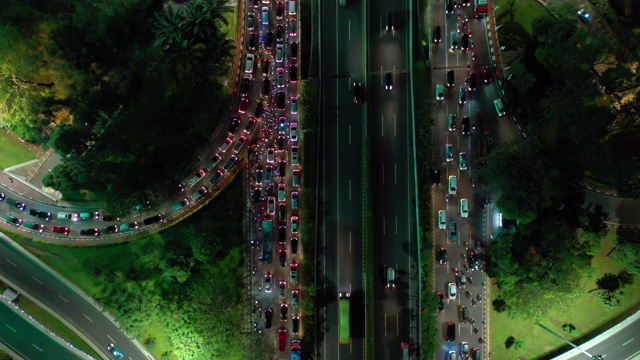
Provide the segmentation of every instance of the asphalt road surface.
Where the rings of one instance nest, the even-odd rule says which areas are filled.
[[[340,7],[337,1],[322,2],[322,25],[323,127],[323,151],[321,155],[324,170],[321,193],[323,223],[321,227],[320,269],[324,275],[325,296],[324,301],[325,306],[326,330],[320,352],[324,359],[363,359],[364,313],[362,284],[363,256],[363,186],[366,174],[362,171],[364,138],[364,104],[353,104],[354,95],[353,81],[367,82],[364,72],[364,10],[360,3]],[[338,292],[351,292],[351,344],[338,344]]]
[[[0,341],[4,343],[15,352],[28,359],[40,359],[44,358],[51,359],[69,360],[76,359],[88,359],[88,356],[82,356],[71,348],[65,345],[60,341],[53,338],[30,321],[21,316],[7,304],[3,302],[0,306],[0,319],[2,319],[2,323],[0,327]]]
[[[374,348],[377,359],[399,359],[401,355],[401,343],[410,343],[415,350],[418,344],[417,321],[418,313],[417,220],[416,211],[414,153],[413,149],[414,127],[412,111],[410,80],[411,74],[410,58],[411,54],[409,1],[392,2],[376,0],[369,4],[368,23],[368,47],[369,71],[367,85],[368,128],[371,141],[372,159],[371,177],[373,225],[374,307]],[[387,272],[395,273],[394,285],[387,286]],[[393,29],[386,24],[388,16],[393,18]],[[391,87],[386,77],[391,73]]]
[[[587,352],[592,355],[603,355],[607,359],[626,359],[628,360],[640,358],[640,351],[638,348],[638,334],[640,334],[640,320],[637,319],[616,332],[607,337],[602,341],[592,346],[581,346],[582,350]],[[556,359],[569,360],[583,360],[589,358],[583,353],[579,353],[572,356],[562,356]]]
[[[113,342],[125,355],[124,359],[151,359],[137,345],[122,332],[110,318],[109,314],[105,312],[86,295],[77,292],[67,283],[21,253],[8,244],[5,235],[0,233],[0,252],[2,256],[0,263],[0,270],[7,279],[24,291],[35,297],[48,308],[63,318],[82,333],[86,339],[100,348],[103,353],[107,354],[106,347]]]

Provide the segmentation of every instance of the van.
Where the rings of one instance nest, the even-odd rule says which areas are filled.
[[[291,15],[295,15],[296,13],[296,4],[294,0],[289,0],[288,3],[288,14]]]
[[[449,189],[448,193],[452,195],[455,195],[457,192],[457,177],[453,175],[451,176],[449,176]]]
[[[395,280],[396,276],[395,269],[392,267],[388,267],[387,270],[387,278],[386,287],[395,287]]]
[[[458,43],[457,45],[458,36],[457,32],[454,31],[450,33],[450,48],[452,49],[457,48]]]
[[[436,87],[436,100],[443,100],[444,98],[444,89],[443,85],[439,84],[437,84]]]
[[[465,306],[461,306],[461,322],[465,322],[470,320],[469,308]]]
[[[162,215],[159,214],[145,219],[144,220],[143,222],[145,226],[151,225],[156,223],[160,223],[164,222]]]
[[[505,115],[506,113],[502,102],[501,99],[497,99],[495,100],[494,101],[494,105],[497,113],[500,117]]]

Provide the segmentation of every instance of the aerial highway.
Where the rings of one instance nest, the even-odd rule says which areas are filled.
[[[363,192],[366,174],[363,170],[365,131],[366,122],[364,104],[354,102],[355,94],[354,83],[361,82],[366,89],[369,81],[365,73],[364,28],[364,7],[358,4],[340,5],[338,1],[328,1],[321,4],[322,34],[321,52],[322,97],[322,123],[323,139],[321,158],[323,171],[320,191],[321,213],[319,256],[321,257],[319,272],[323,273],[325,293],[324,303],[325,309],[322,315],[326,320],[327,330],[319,350],[324,359],[362,359],[364,355],[364,300],[362,283],[363,265],[363,232],[365,208],[363,202]],[[339,344],[339,315],[338,292],[350,294],[351,341]]]
[[[410,352],[416,355],[419,343],[418,324],[419,308],[418,277],[418,234],[416,202],[413,102],[412,97],[411,1],[393,2],[374,0],[368,3],[368,53],[367,124],[371,141],[371,165],[372,223],[374,283],[374,350],[377,359],[400,359],[402,352],[402,344],[409,344]]]

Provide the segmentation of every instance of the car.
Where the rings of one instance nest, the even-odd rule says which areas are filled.
[[[23,222],[23,220],[14,216],[10,214],[6,214],[5,217],[5,218],[8,222],[13,224],[17,226],[20,226]]]
[[[268,163],[274,163],[275,159],[275,149],[273,148],[268,148],[267,151],[267,156],[266,158]]]
[[[433,185],[440,185],[441,183],[441,173],[440,169],[437,168],[433,170],[432,175],[432,181]]]
[[[289,77],[289,82],[294,83],[298,82],[297,81],[297,66],[295,65],[291,65],[288,67]]]
[[[478,270],[479,268],[479,255],[477,251],[471,251],[468,257],[469,266],[470,270]]]
[[[288,25],[287,30],[290,36],[296,36],[297,34],[297,20],[294,18],[288,20]]]
[[[445,304],[445,294],[441,292],[436,292],[436,296],[438,297],[438,311],[440,311],[444,310]]]
[[[291,97],[291,104],[290,108],[291,110],[291,114],[298,114],[298,105],[299,107],[298,98],[296,97]]]
[[[285,221],[286,215],[286,204],[282,203],[279,204],[278,217],[279,221],[281,222]]]
[[[250,50],[255,50],[258,42],[258,37],[257,33],[253,32],[251,33],[250,34],[249,39],[248,46]]]
[[[52,230],[55,234],[56,233],[67,235],[69,234],[69,229],[68,227],[58,226],[53,226]]]
[[[450,222],[449,227],[449,237],[450,241],[454,242],[457,241],[458,237],[457,224],[456,222]]]
[[[142,223],[146,226],[152,225],[158,223],[164,223],[165,219],[164,221],[162,214],[158,214],[144,219]]]
[[[298,165],[299,163],[299,149],[297,145],[295,145],[291,147],[291,165]],[[298,179],[298,184],[296,185],[296,173],[294,169],[294,186],[299,186],[299,176]]]
[[[262,75],[265,77],[269,76],[269,75],[271,71],[271,61],[269,60],[263,60],[262,63]]]
[[[296,216],[292,216],[291,219],[291,232],[295,234],[299,233],[298,232],[299,222],[299,218]]]
[[[441,264],[447,264],[448,261],[447,256],[447,249],[443,247],[441,247],[438,252],[438,262]]]
[[[233,149],[233,150],[235,153],[239,153],[246,141],[246,137],[244,136],[240,136]]]
[[[284,14],[284,9],[285,7],[283,2],[279,1],[276,5],[276,19],[282,19]]]
[[[247,54],[245,58],[245,73],[247,73],[249,74],[253,72],[254,63],[255,59],[255,55],[253,54]]]
[[[283,225],[281,225],[278,230],[279,244],[286,246],[286,239],[287,231],[287,227]],[[286,211],[286,206],[285,209]]]
[[[458,360],[457,354],[455,350],[449,350],[447,354],[447,360]]]
[[[284,299],[286,295],[286,282],[284,281],[280,281],[279,284],[279,297],[282,299]],[[286,257],[286,250],[285,252],[285,259]],[[282,259],[281,260],[282,262]]]
[[[440,84],[437,84],[436,87],[436,100],[443,100],[444,98],[444,86]]]
[[[452,14],[454,9],[453,0],[446,0],[446,3],[445,8],[446,14]]]
[[[461,105],[466,103],[466,91],[467,91],[465,86],[461,86],[459,89],[459,104]]]
[[[290,281],[292,284],[296,284],[297,283],[298,275],[298,265],[296,262],[292,262],[290,266]]]
[[[278,185],[278,189],[277,193],[278,199],[279,202],[283,202],[286,201],[286,185],[285,183],[281,183]]]
[[[298,246],[299,239],[297,237],[293,237],[290,239],[291,247],[291,254],[297,254]]]
[[[434,31],[434,41],[435,43],[439,43],[442,41],[441,36],[441,26],[437,25],[439,26],[435,26]]]
[[[296,4],[295,0],[288,0],[288,7],[287,9],[288,15],[295,15],[296,13]]]
[[[455,195],[457,192],[457,177],[454,175],[450,176],[449,177],[449,194],[451,195]]]
[[[454,70],[447,70],[446,72],[446,76],[447,86],[449,87],[453,87],[454,83]]]
[[[492,80],[490,67],[488,66],[482,66],[481,68],[481,72],[483,77],[484,83],[487,83],[491,81]]]
[[[468,357],[469,355],[469,344],[466,342],[461,342],[459,345],[459,350],[460,356],[464,357]]]
[[[354,93],[353,103],[358,104],[363,102],[363,86],[361,82],[357,81],[353,83]]]
[[[447,295],[449,300],[453,300],[456,299],[457,291],[457,285],[454,283],[448,283],[447,289]]]
[[[393,80],[393,75],[391,72],[387,72],[385,76],[384,83],[385,90],[392,90],[393,88],[394,81]]]
[[[173,205],[173,210],[176,211],[177,211],[189,205],[189,201],[186,199],[184,199],[179,202]]]
[[[472,72],[469,76],[468,86],[468,90],[471,91],[475,91],[477,88],[477,84],[476,86],[477,80],[477,76],[475,72]]]
[[[50,212],[42,211],[34,209],[29,209],[28,214],[29,212],[29,215],[35,216],[45,220],[50,220],[51,218],[51,214]]]
[[[261,14],[261,21],[263,25],[268,25],[269,21],[269,8],[267,7],[262,7]]]
[[[467,170],[467,164],[466,153],[464,152],[460,152],[459,155],[459,169],[462,170]]]
[[[458,34],[456,31],[452,31],[450,34],[450,48],[452,49],[456,49],[458,46]]]
[[[286,175],[286,161],[282,160],[279,163],[278,170],[279,174],[277,174],[281,177],[285,177]]]
[[[246,113],[247,110],[249,106],[250,101],[248,97],[245,97],[241,99],[238,111],[240,113]]]
[[[294,192],[291,193],[291,208],[294,209],[298,209],[299,207],[299,193],[294,191]]]
[[[483,134],[485,135],[489,135],[489,131],[487,121],[486,123],[485,118],[481,110],[479,110],[478,108],[477,113],[478,120],[483,129]]]
[[[266,329],[270,329],[272,327],[273,313],[273,309],[271,308],[266,308],[265,311],[265,327]]]
[[[452,144],[445,144],[445,149],[444,149],[446,161],[449,162],[453,161],[453,148]]]
[[[68,220],[77,221],[79,218],[79,214],[77,213],[71,213],[63,212],[59,212],[57,216],[59,220],[60,219],[64,219]]]
[[[280,306],[280,318],[281,322],[286,322],[288,319],[288,306],[286,303],[282,303]]]
[[[246,133],[250,133],[250,132],[253,127],[257,122],[257,119],[252,117],[253,118],[250,118],[246,126],[245,127],[244,132]]]
[[[275,35],[272,31],[268,31],[265,36],[264,40],[264,44],[265,48],[270,49],[272,48],[274,42],[275,36]],[[265,61],[270,63],[270,61],[269,60],[265,60]]]
[[[237,156],[233,155],[225,162],[225,163],[223,166],[223,170],[228,172],[237,162],[238,160]],[[237,144],[241,144],[241,142],[236,143],[236,148],[233,150],[237,152],[236,149],[238,146]]]
[[[279,135],[277,141],[278,150],[281,151],[285,150],[285,138],[283,135]],[[279,175],[282,176],[284,175]]]
[[[275,214],[275,197],[271,196],[269,197],[268,198],[268,203],[267,210],[268,214],[273,215]]]
[[[15,202],[15,207],[21,211],[24,211],[26,207],[26,204],[24,202],[16,201]]]
[[[251,193],[251,195],[253,199],[255,204],[259,204],[260,202],[264,200],[262,196],[262,188],[258,187],[254,189],[253,193]]]
[[[298,140],[298,124],[295,122],[294,122],[290,124],[290,140],[294,142],[297,142]]]
[[[91,229],[84,229],[80,231],[80,234],[86,236],[99,236],[101,235],[101,231],[99,229],[95,228]]]
[[[589,24],[591,21],[591,15],[584,9],[580,9],[577,13],[577,15],[581,21],[585,24]]]
[[[395,282],[396,280],[396,272],[394,268],[392,267],[387,267],[386,272],[386,287],[388,288],[392,288],[396,286]]]
[[[249,30],[253,30],[255,27],[255,18],[253,13],[249,13],[247,16],[247,29]]]
[[[277,69],[276,82],[276,86],[279,88],[284,88],[286,84],[286,83],[284,75],[284,68],[281,67]]]
[[[283,328],[281,328],[280,330],[279,328],[278,339],[278,343],[279,351],[282,352],[286,351],[286,344],[287,334],[287,330]]]
[[[284,27],[282,24],[278,24],[276,27],[276,41],[281,43],[284,41],[284,37],[285,33]]]
[[[273,168],[271,165],[267,165],[265,168],[265,180],[267,183],[271,183],[273,178]]]
[[[237,130],[241,122],[241,119],[238,117],[234,117],[231,122],[231,123],[229,127],[228,134],[229,136],[233,136]]]
[[[470,119],[468,116],[464,116],[461,122],[461,134],[464,135],[468,135],[469,133],[470,123]]]
[[[261,184],[263,181],[263,175],[264,171],[261,169],[257,169],[256,172],[256,184]]]
[[[299,307],[299,292],[298,290],[294,290],[291,292],[292,306],[295,307]]]
[[[281,136],[282,135],[286,134],[287,125],[287,121],[286,117],[282,116],[280,116],[278,120],[278,132]]]
[[[299,333],[300,319],[299,315],[293,315],[292,318],[292,333],[297,334]]]
[[[262,97],[266,97],[271,96],[271,91],[272,87],[271,80],[267,79],[264,79],[263,81],[263,85],[261,91],[261,95]]]
[[[469,33],[463,33],[461,37],[461,49],[462,51],[466,51],[468,49],[469,45],[469,37],[470,37]]]
[[[113,343],[110,343],[107,349],[112,355],[118,359],[123,359],[124,355]]]
[[[137,229],[139,228],[139,223],[136,221],[133,222],[120,225],[120,231],[125,231]]]
[[[461,272],[458,277],[458,287],[461,289],[465,288],[467,283],[467,277],[465,273]]]
[[[120,218],[118,217],[112,216],[114,215],[108,215],[106,214],[102,216],[102,220],[105,221],[109,221],[120,220]]]
[[[273,278],[272,274],[268,273],[264,275],[264,289],[266,293],[270,293],[272,290],[272,284]]]
[[[449,131],[455,131],[456,129],[456,114],[449,114],[448,117],[448,127]]]
[[[3,201],[6,197],[6,195],[5,194],[0,192],[0,201]]]
[[[294,41],[290,43],[290,58],[295,60],[298,56],[298,43]]]
[[[385,28],[387,32],[390,32],[394,30],[394,16],[392,11],[387,11],[385,17],[386,22],[385,20],[386,25]]]
[[[258,119],[261,118],[261,117],[264,107],[263,103],[260,101],[259,101],[256,106],[254,113],[254,117]]]
[[[208,182],[210,185],[214,185],[216,182],[222,178],[224,174],[222,171],[223,170],[217,170],[214,174],[208,181]]]
[[[252,7],[256,8],[259,7],[260,1],[261,0],[252,0]]]
[[[280,266],[284,268],[286,265],[286,261],[287,253],[286,249],[282,248],[279,251],[279,256]],[[282,286],[283,281],[281,281],[280,283]],[[284,295],[284,292],[281,293]]]
[[[506,112],[503,104],[501,99],[498,99],[494,100],[494,106],[499,117],[506,115]]]
[[[447,325],[447,341],[455,341],[456,329],[456,324],[452,322],[448,322]]]
[[[284,91],[279,91],[277,94],[276,101],[277,109],[283,111],[286,109],[286,95]]]

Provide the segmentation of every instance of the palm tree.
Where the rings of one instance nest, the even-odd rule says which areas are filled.
[[[156,39],[155,46],[159,46],[166,50],[174,47],[178,44],[182,44],[184,40],[183,33],[183,18],[180,10],[174,11],[172,7],[168,6],[165,11],[159,12],[155,14],[156,20],[153,26],[152,30],[156,35]]]

